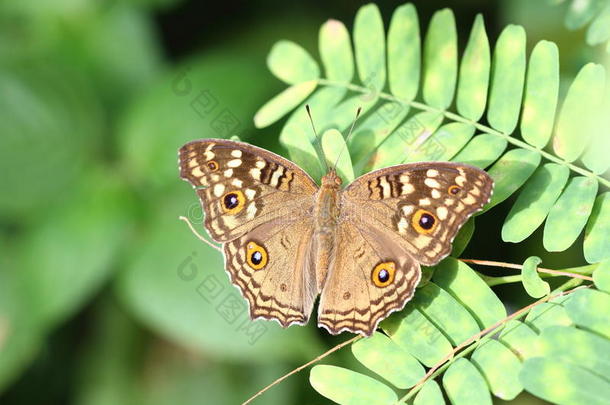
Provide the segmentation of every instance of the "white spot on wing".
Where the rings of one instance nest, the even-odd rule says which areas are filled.
[[[438,208],[437,209],[437,214],[438,218],[442,220],[446,219],[448,214],[448,210],[446,207],[442,206]]]
[[[234,160],[230,160],[227,164],[227,166],[233,168],[238,167],[242,164],[242,160],[240,159],[232,159]]]

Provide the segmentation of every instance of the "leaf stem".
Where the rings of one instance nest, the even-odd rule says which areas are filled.
[[[521,148],[536,152],[548,160],[565,166],[575,172],[587,177],[593,178],[605,187],[610,188],[610,181],[596,174],[564,160],[550,153],[529,144],[508,134],[471,120],[460,115],[446,110],[439,109],[417,101],[403,99],[384,92],[379,92],[379,98],[404,104],[419,110],[438,113],[443,115],[447,118],[457,122],[469,124],[482,132],[499,136],[504,138],[510,143]],[[318,81],[320,85],[343,87],[353,91],[365,94],[370,93],[370,89],[350,83],[336,81],[320,78]]]
[[[594,265],[587,265],[579,268],[569,269],[572,270],[576,270],[580,269],[580,272],[571,272],[559,270],[555,270],[538,267],[537,269],[539,272],[549,274],[553,276],[565,276],[589,281],[593,281],[593,278],[584,274],[592,274],[593,270],[598,266]],[[517,269],[521,270],[524,265],[503,262],[495,261],[472,259],[458,259],[461,261],[467,263],[471,263],[484,266],[500,267],[505,268]],[[512,281],[514,276],[493,277],[487,276],[483,276],[486,280],[505,279],[510,279],[505,283],[515,282],[517,281]],[[490,285],[504,284],[502,283],[488,284]],[[514,279],[520,282],[520,274],[518,279]]]
[[[357,335],[337,345],[320,355],[306,363],[298,367],[286,374],[277,379],[259,391],[254,395],[241,404],[246,405],[250,403],[255,399],[273,386],[278,384],[284,380],[292,375],[297,373],[307,367],[315,363],[333,353],[348,345],[353,343],[362,338],[362,335]]]

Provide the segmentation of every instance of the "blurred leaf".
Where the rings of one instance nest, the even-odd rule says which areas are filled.
[[[509,242],[520,242],[532,234],[542,223],[560,195],[569,177],[569,169],[565,166],[553,163],[547,163],[539,168],[527,182],[510,211],[502,227],[502,240]]]
[[[459,358],[449,366],[443,376],[443,386],[450,400],[453,405],[469,405],[473,404],[482,405],[493,404],[484,378],[471,362],[463,358]]]
[[[419,362],[406,351],[386,336],[377,332],[369,338],[359,340],[351,346],[354,356],[364,365],[371,370],[375,372],[398,388],[405,389],[411,387],[421,379],[425,373],[424,369]]]
[[[610,258],[610,249],[607,247],[610,246],[610,192],[607,192],[597,197],[585,230],[584,251],[585,260],[590,263],[596,263]]]
[[[478,134],[455,156],[454,156],[451,161],[469,164],[483,169],[485,168],[497,160],[503,153],[507,146],[507,141],[503,138],[497,135],[491,134]]]
[[[540,41],[534,48],[531,54],[528,68],[521,123],[521,134],[526,142],[539,148],[543,148],[551,137],[557,104],[559,85],[559,59],[557,46],[553,42],[545,41]]]
[[[519,373],[521,369],[521,363],[515,354],[508,348],[496,340],[492,339],[486,339],[474,352],[471,358],[471,362],[481,373],[487,382],[492,393],[499,398],[507,401],[513,399],[524,389],[519,379]]]
[[[349,34],[345,26],[342,22],[331,19],[322,25],[319,35],[319,39],[320,55],[325,69],[326,77],[330,80],[349,82],[352,80],[354,72],[354,65],[353,56]]]
[[[537,270],[538,266],[542,261],[539,257],[533,256],[526,259],[522,268],[522,280],[524,288],[529,295],[534,298],[539,298],[550,293],[550,284],[542,280]]]
[[[554,403],[565,404],[585,404],[598,405],[606,404],[610,394],[610,383],[597,375],[577,366],[554,359],[537,357],[525,361],[520,376],[521,381],[526,389],[535,395]]]
[[[478,322],[481,328],[489,327],[506,316],[506,311],[502,303],[487,285],[469,266],[462,262],[452,258],[447,258],[438,265],[433,277],[433,281],[442,288],[448,292],[460,303],[468,309]]]
[[[610,37],[610,4],[607,3],[605,8],[598,13],[593,21],[587,31],[586,38],[586,42],[590,45],[594,46],[607,41]]]
[[[317,88],[317,81],[309,81],[294,85],[274,97],[261,107],[254,116],[254,123],[257,128],[264,128],[274,123],[292,110],[311,94]]]
[[[367,376],[343,368],[326,365],[318,365],[313,367],[310,373],[310,383],[314,389],[324,396],[339,404],[352,405],[376,405],[374,404],[385,405],[392,404],[397,401],[397,397],[393,390],[387,386]]]
[[[244,360],[261,363],[276,361],[280,359],[301,359],[306,356],[312,356],[319,349],[312,337],[315,327],[313,323],[307,328],[296,326],[284,330],[276,323],[262,320],[254,321],[249,320],[247,302],[230,282],[224,271],[222,255],[205,245],[193,235],[185,224],[178,220],[178,215],[186,215],[200,227],[202,217],[200,205],[190,187],[185,184],[180,188],[172,190],[167,201],[157,203],[150,227],[133,248],[134,254],[126,271],[122,273],[117,285],[120,296],[133,315],[150,328],[170,340],[186,347],[196,348],[208,357],[220,360]],[[185,201],[192,201],[191,206],[185,213]]]
[[[487,171],[494,181],[494,191],[490,203],[485,206],[484,211],[486,211],[503,201],[515,192],[532,174],[536,169],[542,157],[536,152],[523,149],[512,149],[505,154]]]
[[[379,9],[375,4],[369,3],[359,9],[355,17],[353,38],[359,77],[362,84],[374,93],[382,91],[384,87],[386,78],[385,39],[385,35],[382,18]]]
[[[449,107],[453,99],[457,76],[457,35],[454,14],[450,9],[446,8],[436,12],[430,21],[426,35],[424,45],[423,62],[424,66],[423,83],[423,97],[425,102],[440,109],[445,109]]]
[[[270,52],[267,59],[267,65],[270,71],[279,79],[289,84],[296,84],[317,79],[320,73],[319,68],[315,60],[310,56],[308,52],[299,45],[293,42],[284,40],[275,43]]]
[[[460,68],[456,106],[459,113],[465,117],[473,121],[478,121],[482,116],[486,106],[490,72],[490,48],[483,18],[481,14],[477,14],[463,55]]]
[[[605,309],[610,308],[610,295],[601,291],[588,289],[578,291],[572,294],[572,298],[566,303],[565,308],[568,315],[575,324],[604,336],[610,340],[610,315],[608,311],[591,309]]]
[[[571,246],[584,228],[593,207],[598,187],[597,181],[588,177],[578,176],[570,179],[562,194],[549,212],[544,229],[544,236],[543,240],[544,246],[547,251],[562,251]]]
[[[581,28],[585,25],[599,12],[603,2],[596,0],[590,0],[579,2],[572,1],[567,11],[565,23],[568,29],[575,30]]]
[[[407,3],[397,8],[393,14],[388,33],[388,51],[388,68],[389,84],[392,94],[409,101],[415,98],[419,87],[421,56],[421,44],[417,12],[413,4]]]

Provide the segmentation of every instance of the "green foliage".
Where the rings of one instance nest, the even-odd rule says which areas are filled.
[[[586,42],[588,45],[595,46],[606,43],[606,50],[610,53],[610,42],[607,41],[610,39],[610,2],[606,0],[592,0],[588,1],[568,0],[554,0],[550,3],[565,3],[567,8],[564,24],[569,30],[577,30],[587,26],[586,31]]]
[[[594,378],[598,393],[588,394],[579,383],[592,373],[604,375],[605,360],[591,358],[610,344],[609,317],[610,295],[600,290],[608,289],[607,263],[610,241],[608,192],[596,195],[610,184],[602,175],[610,163],[598,150],[608,144],[608,135],[603,125],[610,100],[604,92],[605,69],[592,63],[582,67],[559,105],[559,58],[556,44],[545,40],[536,44],[527,60],[525,31],[521,26],[509,25],[500,34],[494,47],[490,46],[482,16],[476,18],[461,60],[457,50],[457,36],[453,12],[447,8],[434,14],[422,41],[416,9],[409,3],[396,9],[390,23],[386,42],[380,11],[371,3],[358,10],[353,29],[353,54],[346,27],[331,19],[320,28],[319,45],[323,68],[319,67],[301,46],[283,41],[274,47],[267,62],[274,75],[293,86],[260,108],[255,124],[260,127],[270,125],[297,107],[284,125],[280,138],[292,159],[318,178],[324,171],[316,162],[316,141],[303,110],[306,103],[311,107],[325,153],[331,162],[342,152],[340,169],[345,180],[379,167],[426,160],[453,160],[486,168],[495,181],[494,195],[484,212],[509,199],[512,206],[502,228],[502,240],[521,243],[544,223],[544,247],[550,251],[562,251],[570,247],[584,230],[584,255],[592,265],[565,271],[589,274],[596,268],[594,279],[600,288],[557,294],[582,282],[577,278],[554,290],[539,276],[537,256],[527,259],[518,278],[530,296],[543,300],[508,319],[503,303],[490,288],[498,278],[481,276],[463,262],[450,257],[431,270],[432,279],[423,282],[405,309],[381,323],[381,331],[352,345],[354,357],[374,374],[370,377],[350,369],[323,365],[311,369],[310,384],[321,394],[340,404],[385,403],[444,404],[443,392],[452,404],[492,403],[492,395],[510,401],[525,389],[545,399],[560,402],[600,400],[610,388],[606,379]],[[458,257],[475,229],[472,220],[458,236],[452,256]],[[358,107],[364,112],[345,147],[339,132],[346,132]],[[592,346],[573,356],[568,347]],[[563,365],[571,362],[579,365],[575,370]],[[290,91],[289,105],[277,101],[285,99]],[[442,376],[442,388],[433,380]],[[493,339],[488,332],[500,332]],[[553,348],[550,342],[563,342]],[[402,398],[394,393],[404,390]]]

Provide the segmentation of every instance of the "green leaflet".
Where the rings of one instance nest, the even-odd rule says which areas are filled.
[[[579,366],[554,359],[539,357],[525,360],[520,376],[521,381],[526,390],[550,402],[562,404],[576,404],[605,405],[610,397],[610,384],[599,376]]]
[[[360,80],[362,84],[372,92],[381,92],[384,88],[386,77],[386,67],[385,34],[381,15],[377,6],[373,4],[368,4],[359,9],[355,18],[354,27],[354,42],[357,66]]]
[[[319,35],[319,50],[323,65],[325,69],[326,77],[330,80],[348,82],[352,80],[354,72],[354,65],[353,56],[349,34],[346,28],[342,22],[335,20],[330,20],[322,25]]]
[[[368,158],[384,140],[388,135],[392,133],[408,114],[410,107],[406,105],[394,102],[385,102],[375,112],[369,115],[357,124],[349,141],[350,151],[358,167],[364,164],[363,160]]]
[[[598,183],[593,179],[579,176],[570,179],[561,196],[553,206],[550,211],[545,224],[543,240],[544,247],[548,251],[562,251],[571,246],[583,229],[590,215],[595,199],[598,187]]]
[[[607,4],[605,8],[599,13],[591,24],[587,32],[586,37],[586,41],[589,45],[593,46],[597,45],[606,41],[610,38],[610,4]]]
[[[605,80],[605,69],[600,65],[589,63],[582,68],[572,83],[564,100],[556,126],[555,135],[553,139],[553,149],[558,156],[569,162],[576,160],[583,152],[587,146],[594,128],[592,126],[596,120],[594,114],[600,102]]]
[[[591,137],[591,141],[580,160],[586,167],[596,174],[603,174],[610,166],[610,159],[608,159],[607,152],[610,148],[610,137],[608,131],[610,127],[610,114],[606,113],[610,110],[610,88],[606,86],[604,102],[600,107],[599,111],[596,111],[593,127],[594,131]]]
[[[319,179],[323,174],[319,158],[313,144],[317,141],[303,105],[293,112],[287,121],[282,130],[279,137],[281,144],[288,149],[290,159],[297,164],[307,172],[315,179]],[[307,99],[305,103],[310,105],[313,115],[317,111],[327,111],[340,102],[347,90],[339,87],[326,87],[320,89]]]
[[[438,129],[417,148],[412,151],[405,159],[404,163],[423,161],[445,161],[450,160],[453,156],[457,154],[472,137],[475,129],[472,125],[463,123],[453,122],[444,125]]]
[[[342,132],[346,131],[354,121],[358,108],[361,108],[361,114],[365,114],[377,104],[379,99],[377,93],[369,93],[349,97],[332,108],[325,110],[316,110],[314,118],[317,130],[322,131],[333,128],[337,129]],[[373,145],[369,145],[368,149],[373,149]]]
[[[264,128],[274,123],[296,107],[312,93],[317,88],[317,81],[313,80],[291,86],[270,100],[260,108],[254,117],[254,123],[257,128]]]
[[[457,346],[471,336],[479,332],[479,327],[476,321],[465,308],[448,293],[433,283],[428,283],[423,287],[419,288],[412,301],[412,305],[418,308],[439,330],[443,331],[453,346]]]
[[[506,311],[502,303],[487,285],[469,266],[464,263],[452,258],[447,258],[438,265],[433,277],[433,281],[440,287],[451,294],[454,298],[468,309],[478,322],[481,328],[489,327],[506,316]]]
[[[329,129],[322,134],[321,143],[328,166],[332,168],[337,163],[336,169],[342,179],[346,184],[350,182],[354,179],[354,174],[349,152],[347,146],[341,133],[335,129]]]
[[[596,269],[593,274],[594,281],[597,288],[606,292],[610,292],[610,260],[606,260],[598,265]]]
[[[337,403],[347,405],[386,405],[395,403],[397,400],[397,396],[391,388],[372,378],[364,375],[344,368],[327,365],[317,365],[312,368],[309,379],[312,387],[322,395]]]
[[[417,12],[413,4],[408,3],[398,7],[393,14],[388,33],[388,74],[390,90],[395,95],[405,100],[409,101],[413,99],[417,93],[419,87],[421,50],[421,44]]]
[[[483,18],[481,14],[477,14],[466,48],[462,57],[459,78],[456,104],[458,112],[465,117],[473,121],[478,121],[482,116],[486,106],[489,81],[490,67],[490,48]]]
[[[445,403],[441,390],[437,382],[433,380],[428,380],[423,386],[421,390],[417,394],[413,403],[415,405],[444,405]]]
[[[541,157],[538,153],[523,149],[514,149],[509,151],[505,154],[488,170],[488,174],[493,178],[495,184],[493,194],[490,203],[483,209],[486,211],[503,201],[515,192],[530,176],[538,166]]]
[[[364,365],[371,370],[375,372],[398,388],[403,389],[411,387],[425,375],[424,367],[412,356],[388,337],[380,333],[376,333],[369,338],[359,340],[351,346],[354,356]]]
[[[549,326],[554,326],[558,325],[567,326],[571,326],[573,323],[568,314],[565,307],[565,303],[571,301],[572,297],[568,296],[566,297],[560,297],[538,305],[531,310],[523,322],[529,326],[537,332],[539,332]]]
[[[500,334],[498,340],[503,343],[508,347],[521,359],[526,359],[537,355],[537,349],[532,343],[537,337],[536,332],[526,324],[517,320],[511,320],[505,325]]]
[[[435,155],[442,151],[442,147],[432,142],[424,147],[423,146],[440,125],[443,119],[442,115],[434,112],[421,112],[412,116],[401,125],[389,136],[384,141],[375,152],[369,161],[365,162],[366,164],[365,168],[371,170],[411,161],[411,157],[416,153],[420,156],[425,153],[418,150],[423,149],[428,155]]]
[[[474,404],[481,405],[491,405],[492,401],[485,380],[481,374],[473,364],[464,358],[459,358],[446,370],[442,380],[447,395],[453,405],[470,405]]]
[[[506,134],[512,133],[517,124],[521,103],[526,63],[525,50],[525,31],[521,26],[509,25],[502,32],[497,41],[493,56],[493,64],[487,118],[492,127]]]
[[[457,258],[460,256],[467,246],[474,233],[475,227],[475,218],[473,217],[468,220],[462,227],[458,232],[453,242],[453,246],[450,255],[452,257]]]
[[[572,298],[565,305],[566,311],[568,315],[575,324],[583,328],[593,331],[610,339],[610,315],[607,310],[592,310],[593,308],[598,309],[605,309],[610,308],[610,295],[601,291],[587,289],[578,291],[572,294]]]
[[[537,270],[538,265],[543,261],[539,257],[533,256],[525,260],[522,269],[522,280],[525,290],[531,297],[538,298],[548,294],[550,291],[550,287],[548,283],[542,280]]]
[[[585,229],[584,254],[587,262],[592,263],[599,262],[610,258],[610,249],[607,247],[610,246],[610,191],[598,196],[595,201],[590,218]]]
[[[506,219],[502,228],[502,240],[510,242],[520,242],[529,236],[541,225],[561,193],[568,179],[569,173],[569,169],[565,166],[553,163],[547,163],[538,169],[524,187],[510,211]]]
[[[507,142],[503,137],[492,134],[477,134],[457,155],[453,157],[452,161],[469,164],[483,169],[485,168],[497,160],[507,147]]]
[[[319,68],[315,60],[299,45],[290,41],[283,40],[276,43],[272,48],[267,59],[267,65],[271,72],[279,79],[289,84],[297,84],[306,81],[314,80],[318,78],[320,73]]]
[[[606,339],[588,331],[571,327],[559,326],[551,326],[544,329],[538,339],[536,346],[539,351],[539,356],[555,359],[559,359],[588,369],[600,375],[610,376],[610,340]]]
[[[541,149],[546,145],[552,134],[557,103],[559,84],[559,61],[557,45],[548,41],[540,41],[532,51],[528,67],[526,84],[521,121],[521,133],[525,141]]]
[[[394,314],[381,323],[382,328],[390,337],[393,341],[405,349],[417,359],[426,366],[431,367],[452,351],[452,345],[443,334],[433,323],[424,316],[420,310],[409,304],[404,311]]]
[[[446,8],[435,13],[430,22],[424,44],[424,54],[423,99],[429,104],[440,109],[447,109],[453,100],[457,76],[457,34],[453,12]]]
[[[512,400],[524,389],[519,379],[519,373],[521,369],[521,363],[518,357],[506,346],[494,339],[485,339],[474,352],[470,360],[481,373],[487,382],[492,393],[499,398],[506,400]]]
[[[576,2],[571,3],[566,14],[565,24],[568,29],[575,30],[581,28],[591,21],[594,16],[598,14],[601,9],[603,2],[595,0],[595,1],[584,2],[580,3]]]

